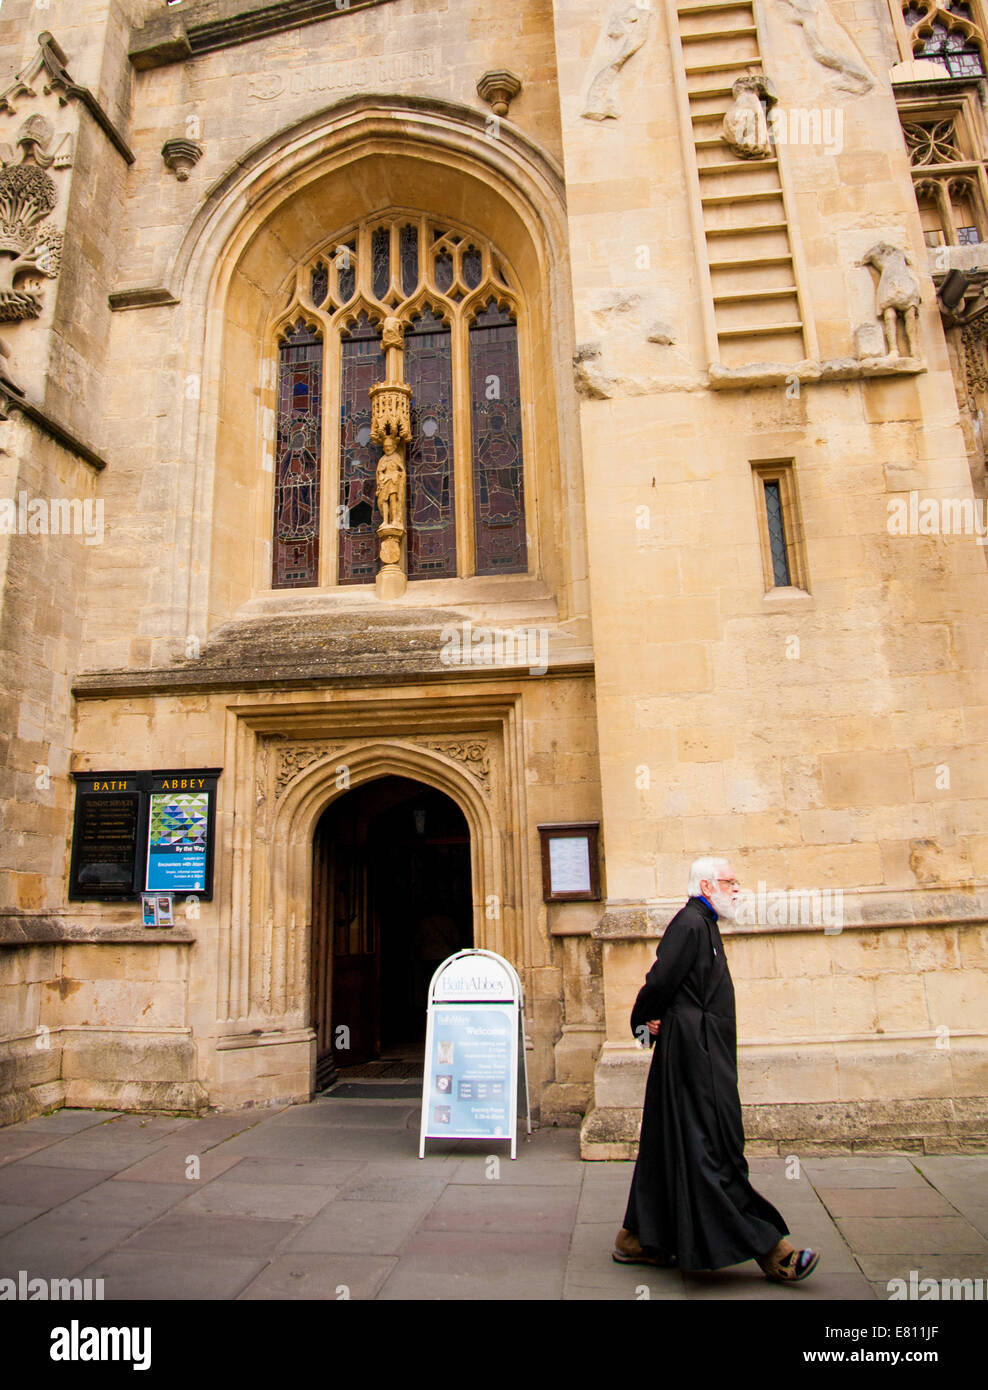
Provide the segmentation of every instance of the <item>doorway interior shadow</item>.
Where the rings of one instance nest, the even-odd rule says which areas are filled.
[[[474,945],[469,829],[462,811],[449,796],[413,779],[388,775],[351,790],[330,805],[317,823],[313,847],[312,1018],[317,1040],[316,1092],[338,1083],[366,1089],[421,1086],[428,986],[436,967],[451,954]]]

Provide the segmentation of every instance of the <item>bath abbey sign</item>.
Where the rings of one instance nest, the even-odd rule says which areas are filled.
[[[113,900],[138,897],[141,891],[193,894],[208,900],[212,895],[212,880],[215,797],[219,768],[160,772],[76,774],[76,799],[69,898]]]

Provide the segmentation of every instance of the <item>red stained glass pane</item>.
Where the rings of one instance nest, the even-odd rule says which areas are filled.
[[[508,312],[500,309],[492,298],[469,331],[476,561],[478,575],[527,571],[520,386],[516,326]]]
[[[349,336],[342,340],[340,427],[340,498],[339,557],[338,578],[340,584],[372,583],[378,568],[376,531],[382,520],[376,504],[376,466],[381,450],[370,441],[371,414],[370,387],[384,379],[384,361],[377,329],[363,315]]]
[[[456,575],[453,459],[451,338],[448,326],[426,309],[404,334],[406,383],[412,388],[411,424],[413,438],[406,452],[408,482],[407,571],[410,580]]]
[[[318,585],[319,510],[320,504],[320,446],[322,394],[322,339],[300,319],[279,347],[278,414],[275,465],[275,491],[272,582],[274,588],[306,587]]]

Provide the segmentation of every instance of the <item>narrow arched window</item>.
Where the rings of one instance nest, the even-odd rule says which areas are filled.
[[[372,582],[376,571],[375,531],[381,520],[376,503],[375,471],[379,450],[371,443],[371,409],[369,388],[382,378],[384,369],[379,330],[362,313],[341,340],[340,401],[340,461],[339,554],[338,579],[341,584]]]
[[[476,570],[478,574],[514,573],[526,570],[526,548],[520,390],[516,322],[492,297],[475,318],[469,331],[473,451],[473,472]]]
[[[279,347],[272,588],[307,587],[318,583],[319,561],[323,344],[318,331],[301,318],[286,331]]]
[[[405,334],[405,380],[412,389],[411,427],[413,437],[407,452],[408,519],[407,570],[409,579],[454,576],[457,571],[456,556],[451,334],[449,325],[427,307],[413,318]]]

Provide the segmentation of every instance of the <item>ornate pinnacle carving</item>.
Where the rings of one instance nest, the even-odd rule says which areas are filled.
[[[386,354],[386,380],[371,387],[369,391],[372,407],[371,437],[383,450],[377,466],[377,504],[383,520],[377,532],[381,542],[380,556],[383,567],[378,577],[378,592],[383,597],[395,597],[404,591],[406,577],[401,565],[401,546],[405,533],[406,473],[404,458],[406,442],[411,440],[410,406],[412,391],[403,381],[403,340],[404,326],[398,317],[388,316],[382,326],[382,345]]]
[[[174,172],[178,181],[187,181],[190,171],[202,157],[203,147],[195,141],[183,138],[172,138],[164,143],[161,153],[168,169]]]
[[[494,116],[506,116],[511,102],[521,90],[522,84],[520,79],[508,70],[492,70],[484,73],[477,83],[477,91],[482,100],[491,105]]]
[[[42,301],[36,293],[16,288],[15,281],[26,275],[54,278],[60,269],[63,235],[44,221],[57,202],[57,191],[53,180],[41,165],[54,162],[47,149],[52,137],[51,125],[40,116],[33,116],[24,122],[17,142],[22,151],[22,163],[14,164],[10,146],[0,146],[0,235],[0,320],[9,321],[37,318],[42,310]]]

